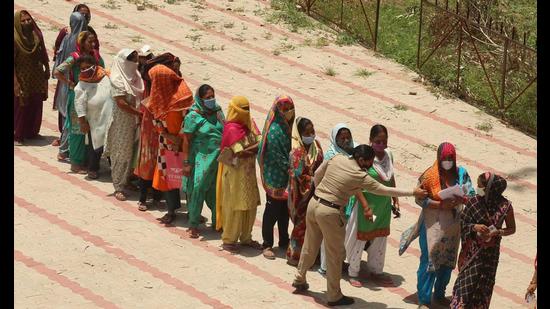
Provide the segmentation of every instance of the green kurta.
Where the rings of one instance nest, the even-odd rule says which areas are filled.
[[[186,116],[184,120],[183,133],[192,135],[189,153],[189,159],[192,169],[190,177],[184,177],[182,184],[183,189],[188,194],[187,203],[190,226],[196,228],[199,224],[204,201],[212,212],[212,224],[215,224],[216,192],[216,181],[218,164],[217,159],[220,152],[220,147],[223,129],[223,124],[224,114],[217,105],[218,112],[210,115],[206,114],[207,110],[196,100],[190,111]]]
[[[363,214],[364,209],[356,200],[355,195],[351,198],[346,208],[346,216],[349,218],[354,207],[359,207],[357,219],[358,217],[357,239],[366,241],[374,239],[374,238],[388,236],[390,232],[392,197],[376,195],[363,190],[363,194],[367,200],[368,204],[376,218],[374,222],[367,220]],[[375,169],[372,167],[368,169],[368,174],[383,185],[388,186],[392,185],[391,181],[383,182]]]

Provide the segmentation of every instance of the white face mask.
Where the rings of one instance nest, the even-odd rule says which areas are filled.
[[[484,188],[482,188],[476,187],[476,191],[477,195],[482,196],[482,197],[486,195],[485,194]]]
[[[303,136],[302,138],[302,142],[306,145],[310,145],[314,142],[315,138],[315,136]]]
[[[453,161],[442,161],[441,163],[441,167],[446,170],[450,170],[453,166]]]

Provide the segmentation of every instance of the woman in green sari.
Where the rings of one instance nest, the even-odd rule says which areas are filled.
[[[345,241],[346,253],[346,258],[349,263],[348,272],[352,286],[361,287],[362,283],[358,279],[362,254],[367,243],[368,247],[367,251],[368,255],[367,268],[373,275],[378,276],[382,274],[384,265],[387,237],[390,233],[390,227],[392,207],[392,199],[396,209],[399,209],[399,202],[397,197],[391,197],[376,195],[366,191],[362,191],[375,217],[374,221],[367,220],[364,214],[364,210],[360,203],[356,203],[356,198],[352,197],[346,208],[346,215],[349,219],[346,229],[346,237]],[[393,157],[391,153],[387,148],[388,133],[386,128],[382,125],[378,124],[371,128],[370,135],[370,142],[375,152],[375,156],[373,164],[368,170],[368,174],[382,184],[386,186],[395,187],[395,178],[393,166]]]
[[[74,104],[75,96],[74,89],[79,80],[80,67],[74,63],[83,55],[89,55],[94,57],[99,66],[106,67],[102,58],[101,58],[97,49],[95,49],[96,37],[92,32],[87,31],[83,31],[78,35],[77,42],[76,51],[72,53],[65,61],[55,68],[54,75],[59,81],[68,85],[66,122],[65,125],[68,129],[69,135],[69,150],[71,166],[71,171],[82,174],[87,174],[87,169],[85,166],[87,149],[85,141],[86,134],[81,131]]]
[[[198,226],[201,222],[202,207],[205,201],[212,213],[211,219],[214,229],[216,224],[216,181],[218,165],[217,159],[219,155],[224,123],[224,115],[222,110],[216,102],[214,90],[211,86],[205,84],[199,87],[194,98],[195,102],[186,116],[182,130],[184,137],[184,148],[183,152],[184,164],[184,178],[182,182],[183,189],[187,194],[187,205],[189,216],[189,233],[191,238],[199,238]]]

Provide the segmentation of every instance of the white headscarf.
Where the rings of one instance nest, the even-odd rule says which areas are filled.
[[[343,129],[348,129],[351,133],[351,129],[344,123],[339,123],[331,130],[330,143],[331,143],[328,150],[325,154],[324,156],[324,160],[329,160],[333,157],[338,154],[344,154],[349,156],[349,154],[343,149],[338,146],[336,142],[336,137],[340,130]],[[358,146],[358,144],[354,142],[352,137],[351,142],[353,146],[354,147]]]
[[[121,49],[116,56],[112,65],[110,78],[112,86],[117,89],[121,90],[135,97],[140,97],[144,90],[144,84],[140,74],[137,69],[138,63],[127,60],[128,56],[136,50],[129,49]]]

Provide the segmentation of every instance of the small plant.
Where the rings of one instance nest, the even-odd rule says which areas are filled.
[[[105,27],[103,28],[110,29],[118,29],[118,26],[116,24],[112,24],[109,22],[103,26]]]
[[[205,47],[199,47],[200,51],[209,51],[213,52],[219,50],[225,50],[225,46],[223,45],[219,47],[216,47],[213,43],[212,45]]]
[[[315,43],[315,47],[317,48],[321,48],[327,46],[331,45],[330,44],[329,40],[325,37],[319,37]]]
[[[131,40],[133,41],[131,42],[138,43],[142,42],[144,38],[140,35],[136,35],[138,36],[133,36]]]
[[[488,132],[493,129],[493,127],[491,123],[487,121],[484,121],[484,122],[477,125],[476,126],[477,129],[481,131]]]
[[[159,6],[153,3],[148,0],[127,0],[128,3],[135,4],[138,8],[138,10],[142,10],[146,8],[157,10],[159,9]]]
[[[233,12],[239,13],[243,13],[245,11],[244,7],[239,7],[234,9],[233,8]]]
[[[179,1],[181,0],[164,0],[164,2],[168,4],[173,4],[171,5],[175,4],[179,4]]]
[[[274,35],[270,32],[266,31],[263,36],[263,38],[267,40],[271,40],[273,36]]]
[[[106,3],[101,4],[101,6],[107,9],[116,10],[116,9],[120,9],[122,7],[114,0],[107,0]]]
[[[394,107],[395,109],[400,111],[404,111],[408,110],[408,107],[406,105],[400,104],[399,105],[395,105]]]
[[[197,22],[199,20],[199,16],[195,14],[194,14],[189,17],[191,17],[193,21]]]
[[[423,144],[425,145],[421,145],[425,148],[427,148],[431,150],[435,151],[437,150],[437,146],[436,146],[432,144]]]
[[[224,28],[226,28],[230,29],[234,27],[234,23],[232,22],[228,23],[224,23]]]
[[[326,67],[325,69],[324,67],[323,73],[326,75],[331,76],[335,76],[336,74],[336,70],[335,72],[334,68],[330,67]]]
[[[271,8],[275,10],[267,16],[267,22],[277,24],[283,22],[290,27],[291,32],[298,32],[299,29],[308,28],[313,28],[313,24],[310,19],[296,8],[296,4],[291,0],[271,0]]]
[[[203,26],[208,29],[212,29],[217,22],[215,21],[207,21],[203,23]]]
[[[365,69],[360,69],[356,71],[354,75],[360,77],[366,78],[375,73],[373,72],[371,72]]]
[[[185,38],[187,38],[191,40],[193,42],[200,42],[200,38],[203,36],[200,34],[196,34],[192,35],[186,35]]]
[[[274,51],[273,49],[273,55],[278,56],[282,53],[281,52],[279,49],[275,49]]]
[[[352,45],[356,43],[356,39],[352,36],[350,35],[346,32],[341,32],[339,33],[338,34],[335,43],[339,46],[347,46]]]

